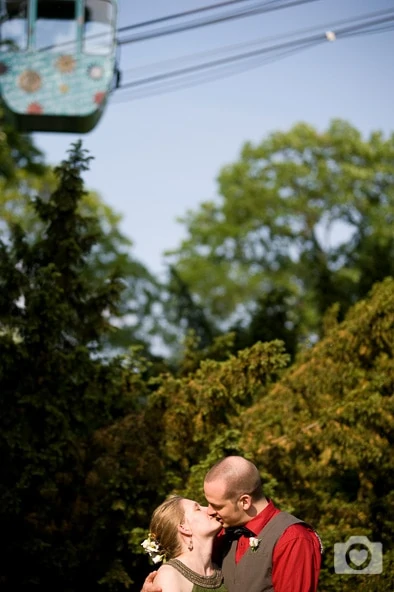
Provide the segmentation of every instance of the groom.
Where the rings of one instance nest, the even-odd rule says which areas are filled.
[[[321,562],[321,545],[319,537],[311,527],[299,519],[276,508],[273,503],[263,495],[260,473],[254,464],[240,456],[230,456],[219,461],[208,471],[204,483],[204,491],[208,504],[208,512],[222,524],[224,529],[218,536],[217,544],[223,558],[222,567],[224,582],[228,592],[309,592],[316,592]],[[160,588],[154,585],[154,571],[145,581],[142,592],[160,592]]]

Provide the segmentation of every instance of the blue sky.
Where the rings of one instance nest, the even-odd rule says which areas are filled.
[[[163,271],[163,252],[179,245],[186,232],[176,220],[188,210],[195,210],[202,201],[215,199],[217,195],[216,178],[222,166],[236,160],[245,141],[259,142],[271,131],[288,129],[298,121],[306,121],[322,131],[333,117],[346,119],[365,134],[378,129],[389,135],[394,131],[394,80],[393,73],[394,35],[393,31],[326,43],[275,62],[231,77],[165,94],[132,100],[132,91],[116,92],[96,129],[82,137],[83,144],[95,158],[85,178],[88,188],[96,190],[113,209],[123,215],[122,230],[134,243],[133,254],[155,272]],[[306,5],[251,17],[122,47],[120,64],[125,82],[141,75],[150,64],[228,45],[247,42],[263,37],[275,37],[289,31],[311,27],[322,30],[319,25],[382,9],[394,8],[393,0],[320,0]],[[118,27],[209,4],[216,0],[120,0]],[[50,163],[56,164],[63,159],[70,144],[79,137],[69,134],[35,134],[33,138]],[[123,96],[130,99],[119,103]]]

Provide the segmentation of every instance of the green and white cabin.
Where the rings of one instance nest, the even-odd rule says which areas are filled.
[[[118,73],[116,62],[116,36],[117,0],[36,0],[14,1],[0,0],[0,94],[3,108],[17,129],[22,132],[45,131],[79,133],[90,132],[98,122],[104,111],[109,94],[113,90]]]

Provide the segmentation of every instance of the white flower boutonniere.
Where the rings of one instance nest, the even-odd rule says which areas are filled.
[[[249,540],[249,545],[252,551],[252,552],[256,552],[258,547],[260,543],[260,539],[259,539],[255,537],[250,537]]]

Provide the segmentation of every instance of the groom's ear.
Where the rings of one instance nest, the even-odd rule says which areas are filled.
[[[252,499],[250,495],[248,494],[242,494],[239,498],[238,502],[242,509],[245,511],[249,510],[252,504]]]

